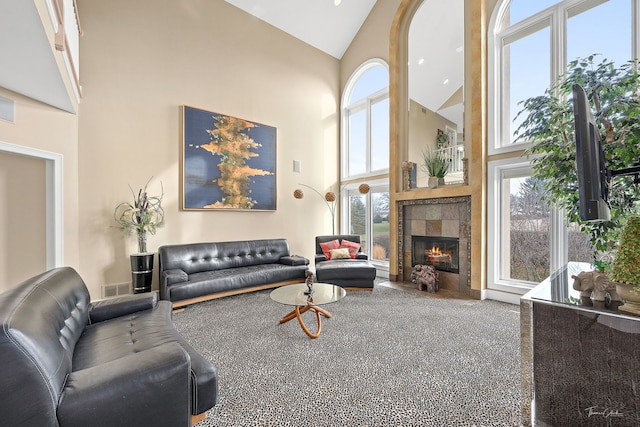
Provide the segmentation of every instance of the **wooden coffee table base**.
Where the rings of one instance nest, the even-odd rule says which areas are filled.
[[[270,298],[276,302],[294,307],[295,308],[280,320],[281,324],[297,318],[302,329],[312,340],[319,337],[321,330],[321,316],[329,318],[333,316],[328,311],[319,307],[321,305],[332,303],[340,300],[345,297],[346,291],[339,286],[325,283],[314,283],[312,292],[305,282],[283,286],[273,290],[270,294]],[[311,311],[315,313],[317,322],[317,332],[313,333],[305,325],[301,315],[307,311]]]
[[[280,324],[285,323],[295,318],[297,318],[300,325],[302,329],[309,337],[313,339],[317,338],[320,334],[321,330],[321,315],[327,318],[331,318],[331,313],[326,310],[314,305],[308,305],[304,306],[296,306],[291,312],[286,315],[280,320]],[[307,328],[301,316],[304,313],[310,310],[315,312],[317,321],[317,332],[313,333]]]

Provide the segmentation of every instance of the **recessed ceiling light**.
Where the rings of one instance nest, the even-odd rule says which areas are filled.
[[[449,79],[445,79],[443,82],[444,86],[445,85],[449,83]]]
[[[340,5],[342,0],[334,0],[334,4],[335,6],[339,6]]]
[[[420,58],[419,62],[418,60],[418,65],[422,65],[424,62],[424,58]]]

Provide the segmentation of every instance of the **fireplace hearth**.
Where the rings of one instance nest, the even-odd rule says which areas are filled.
[[[422,236],[411,236],[412,248],[412,267],[418,264],[427,265],[431,265],[438,270],[454,273],[459,273],[459,238]]]
[[[439,288],[452,290],[470,295],[471,282],[471,196],[465,196],[433,198],[402,200],[398,202],[398,267],[403,281],[410,282],[415,265],[431,265],[439,271],[438,278]],[[428,238],[438,240],[438,242],[416,242]],[[440,251],[434,250],[435,245]],[[416,248],[415,244],[422,245]]]

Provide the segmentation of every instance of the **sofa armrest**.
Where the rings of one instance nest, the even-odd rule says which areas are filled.
[[[284,256],[280,258],[280,263],[286,265],[293,266],[308,265],[310,261],[306,258],[301,256],[295,255],[292,255],[288,256]]]
[[[90,303],[89,310],[89,323],[95,323],[130,314],[154,308],[157,304],[158,300],[157,292],[151,292],[124,296],[113,298],[94,301]]]
[[[186,272],[180,269],[171,269],[160,272],[160,281],[159,286],[160,294],[160,298],[164,300],[169,300],[167,289],[167,287],[173,284],[178,283],[184,282],[188,281],[188,276]]]
[[[149,426],[189,426],[191,421],[190,404],[190,358],[186,351],[177,343],[166,343],[154,348],[127,356],[107,363],[71,373],[62,392],[57,413],[60,427],[84,427],[92,425]]]
[[[169,285],[176,283],[185,282],[189,279],[187,273],[180,269],[172,269],[168,270],[162,272],[161,276],[161,280],[164,284]]]
[[[317,263],[327,261],[327,257],[325,255],[321,254],[316,254],[315,257],[315,261],[316,265]]]

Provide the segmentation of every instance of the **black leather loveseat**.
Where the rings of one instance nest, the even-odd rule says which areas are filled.
[[[190,426],[194,420],[193,415],[202,414],[217,403],[217,369],[188,344],[176,331],[171,321],[171,304],[165,301],[158,301],[157,293],[140,294],[90,302],[88,290],[80,276],[72,268],[64,267],[46,272],[28,280],[0,295],[0,411],[0,425],[21,427],[154,426]]]
[[[160,294],[161,298],[172,302],[175,308],[223,296],[277,287],[287,284],[304,282],[309,262],[306,258],[290,254],[287,239],[268,239],[263,240],[197,243],[161,246],[158,251],[159,255]]]

